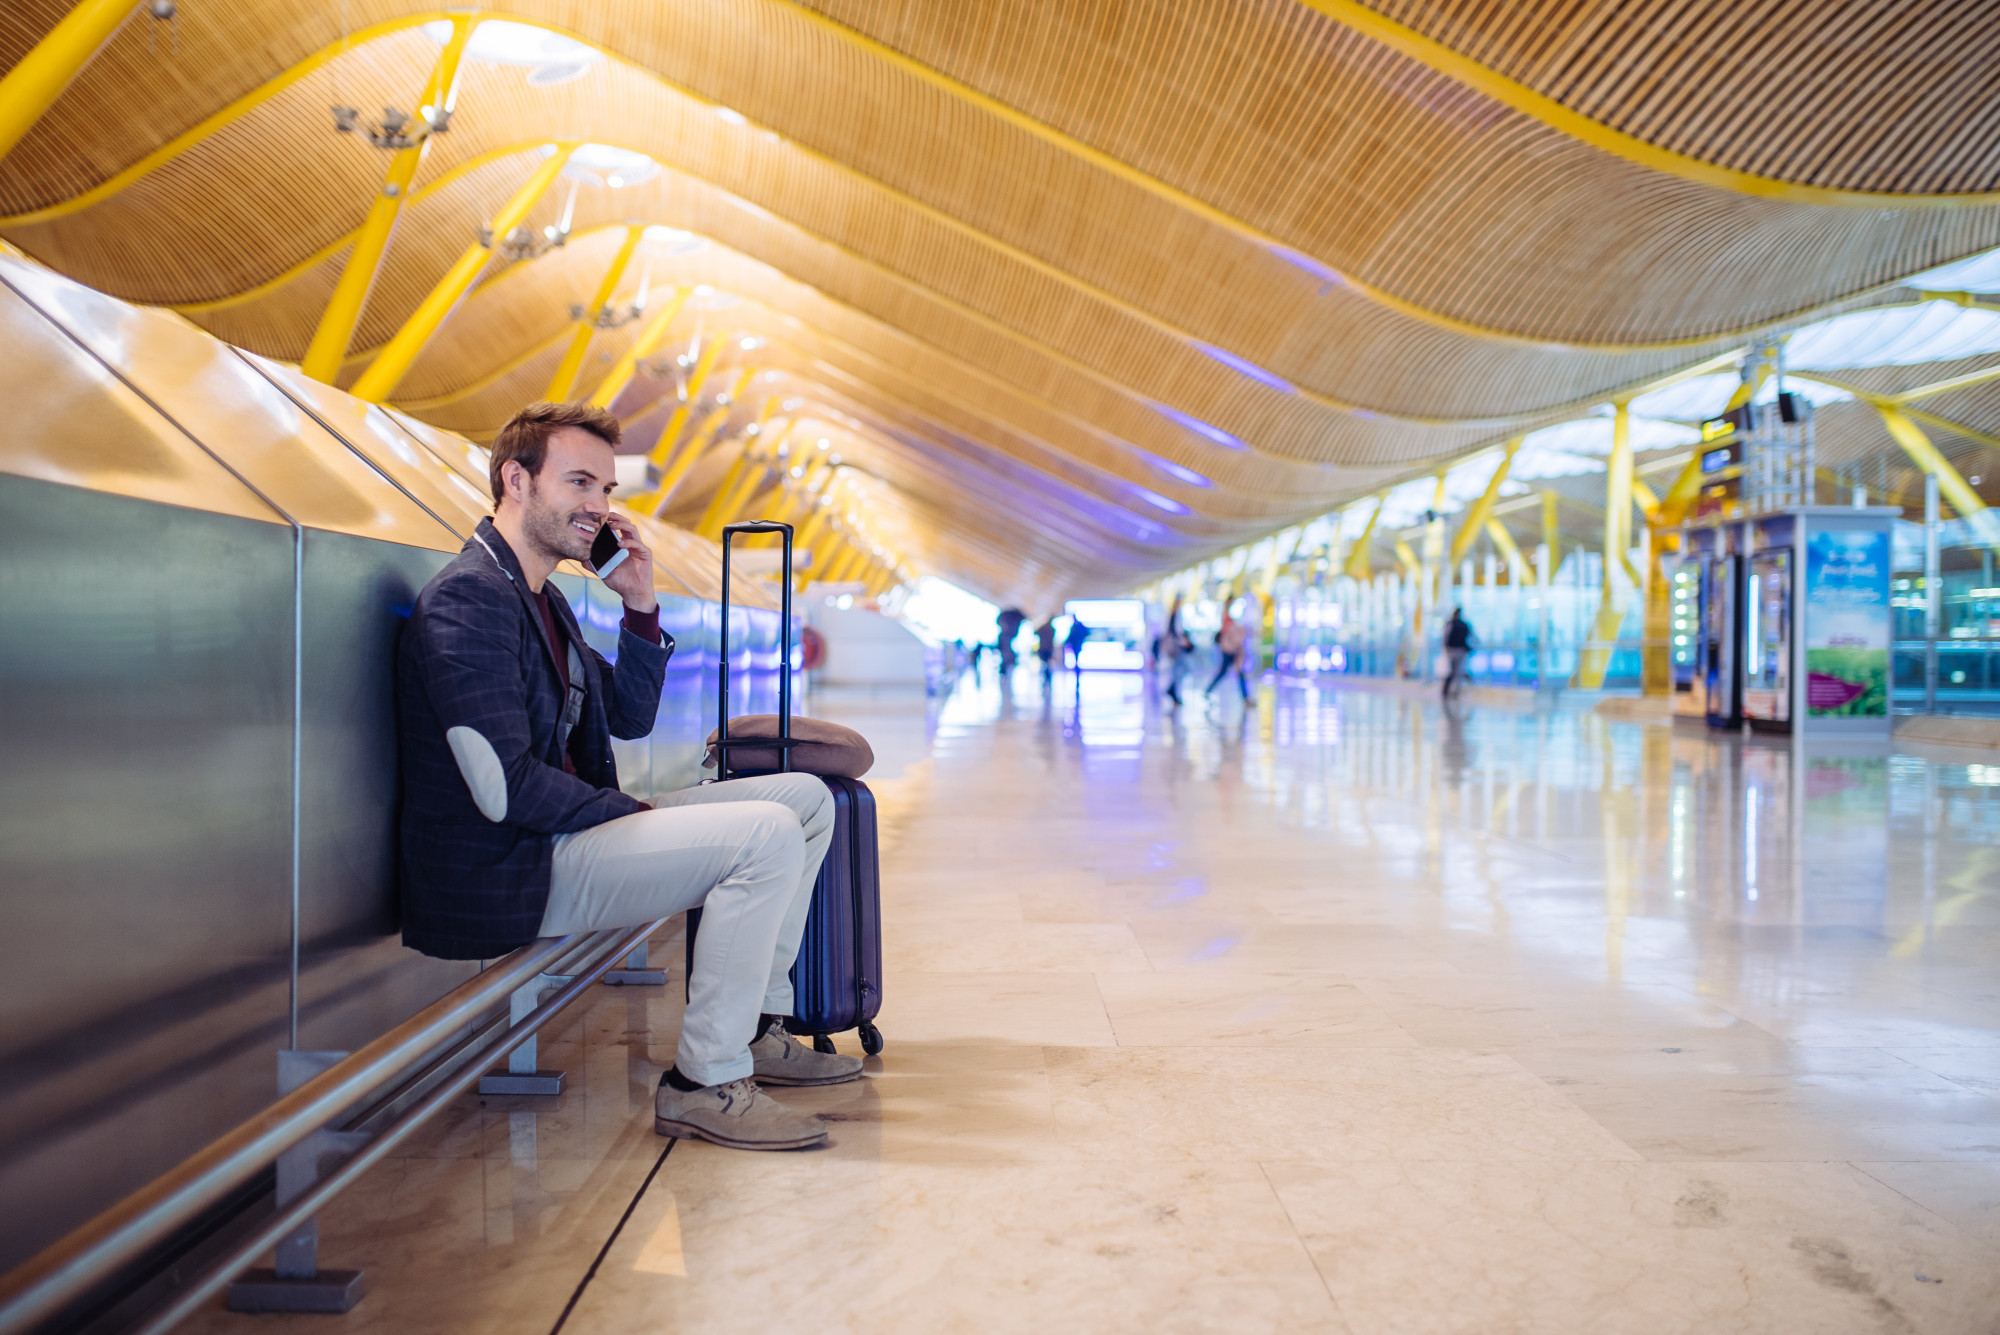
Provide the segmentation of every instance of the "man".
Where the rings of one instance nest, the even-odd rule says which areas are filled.
[[[1221,660],[1217,672],[1208,685],[1205,694],[1212,697],[1218,685],[1233,669],[1236,673],[1240,690],[1245,701],[1249,700],[1247,657],[1254,650],[1247,621],[1252,609],[1250,600],[1245,598],[1245,621],[1237,621],[1225,604],[1222,624],[1215,641]]]
[[[1056,638],[1053,617],[1044,620],[1036,628],[1036,654],[1041,666],[1041,679],[1045,686],[1052,682],[1053,662]]]
[[[1179,688],[1189,659],[1194,649],[1193,640],[1181,622],[1182,602],[1180,595],[1175,595],[1160,642],[1159,654],[1167,660],[1169,668],[1169,680],[1165,695],[1176,707],[1183,703]]]
[[[1064,647],[1069,666],[1074,671],[1080,669],[1080,650],[1089,638],[1092,630],[1077,617],[1072,615],[1070,627],[1064,639]]]
[[[620,791],[609,738],[642,738],[652,730],[671,644],[660,632],[651,553],[629,519],[610,512],[619,426],[610,413],[582,404],[543,404],[527,407],[504,426],[491,447],[493,515],[419,596],[399,646],[397,691],[403,784],[402,845],[405,944],[440,958],[491,959],[536,938],[646,923],[699,905],[703,910],[676,1064],[663,1075],[656,1099],[656,1131],[746,1149],[798,1148],[824,1140],[826,1126],[771,1099],[755,1084],[818,1085],[856,1079],[860,1059],[813,1052],[788,1036],[779,1020],[793,1008],[788,975],[834,822],[830,796],[818,777],[786,774],[707,785],[668,795],[655,808]],[[625,606],[616,666],[585,645],[570,607],[547,582],[560,560],[585,560],[600,528],[609,523],[627,557],[604,581]]]
[[[1010,675],[1016,666],[1017,656],[1014,642],[1027,615],[1018,608],[1009,607],[1000,612],[996,618],[997,638],[996,647],[1003,679]]]
[[[1465,667],[1474,641],[1473,629],[1463,615],[1462,608],[1455,607],[1444,629],[1443,642],[1449,666],[1442,688],[1442,695],[1448,699],[1458,696],[1469,677]]]

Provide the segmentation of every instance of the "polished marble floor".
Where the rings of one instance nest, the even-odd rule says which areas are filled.
[[[1447,712],[1414,688],[1285,686],[1163,713],[1131,675],[1060,678],[1048,695],[1025,670],[1010,688],[966,678],[949,697],[822,698],[818,707],[875,739],[884,836],[888,1048],[859,1085],[786,1095],[835,1123],[831,1149],[764,1156],[654,1138],[649,1094],[676,1041],[680,988],[611,989],[567,1018],[545,1053],[572,1081],[559,1100],[470,1100],[336,1204],[322,1222],[324,1263],[366,1268],[370,1295],[346,1318],[201,1317],[199,1329],[432,1332],[1506,1332],[2000,1332],[2000,753],[1967,750],[1821,755],[1492,693]]]

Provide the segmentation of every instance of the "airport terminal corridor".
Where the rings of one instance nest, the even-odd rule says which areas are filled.
[[[1991,1335],[2000,1302],[2000,767],[1948,748],[1826,754],[1596,714],[1587,698],[1476,689],[1449,710],[1412,684],[1264,685],[1247,704],[1222,693],[1169,711],[1140,673],[1018,674],[1004,689],[989,666],[941,695],[819,692],[809,706],[874,738],[882,819],[887,1047],[860,1084],[783,1093],[834,1123],[829,1149],[750,1155],[653,1136],[651,1090],[675,1046],[683,977],[678,934],[655,944],[674,969],[667,988],[608,988],[567,1012],[544,1052],[572,1081],[560,1098],[467,1098],[321,1216],[322,1264],[364,1268],[369,1297],[344,1317],[201,1316],[201,1331],[592,1332],[820,1331],[1945,1332]]]

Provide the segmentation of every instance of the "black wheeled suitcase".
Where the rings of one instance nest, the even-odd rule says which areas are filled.
[[[874,795],[861,780],[820,775],[834,799],[836,822],[831,842],[812,893],[812,904],[792,972],[796,1011],[785,1026],[792,1034],[812,1037],[817,1050],[832,1051],[831,1034],[857,1029],[864,1053],[881,1053],[885,1041],[873,1022],[882,1003],[878,830]],[[730,749],[778,750],[780,773],[791,769],[789,646],[791,642],[792,526],[766,520],[726,525],[722,537],[723,582],[720,642],[720,680],[716,747],[719,781],[775,771],[735,769],[729,762]],[[735,534],[780,533],[783,543],[781,615],[780,733],[778,738],[729,738],[729,612],[731,540]],[[690,976],[700,910],[689,913],[687,937]]]

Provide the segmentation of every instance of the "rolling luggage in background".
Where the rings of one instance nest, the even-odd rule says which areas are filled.
[[[716,747],[718,780],[791,770],[790,645],[793,529],[788,525],[765,520],[726,525],[722,537],[723,590],[721,607],[720,678]],[[878,833],[874,796],[863,782],[851,777],[820,776],[834,799],[836,819],[832,840],[812,893],[812,904],[791,975],[795,993],[795,1012],[785,1027],[796,1036],[812,1036],[816,1050],[833,1051],[830,1034],[856,1029],[866,1054],[881,1053],[885,1041],[873,1023],[882,1002]],[[733,535],[776,532],[783,540],[779,733],[777,737],[729,737],[729,613],[731,540]],[[737,770],[728,762],[731,749],[768,751],[776,747],[781,770]],[[701,912],[689,911],[687,934],[689,977]]]

